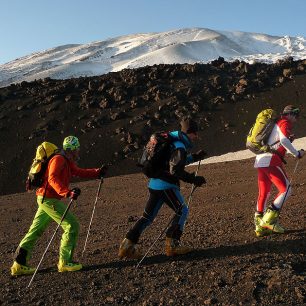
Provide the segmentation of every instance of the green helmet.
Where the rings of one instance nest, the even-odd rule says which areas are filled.
[[[80,145],[78,138],[74,136],[69,136],[65,138],[63,142],[63,149],[66,150],[74,150],[79,149]]]

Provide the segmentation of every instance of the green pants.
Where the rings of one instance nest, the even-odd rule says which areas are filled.
[[[28,251],[27,260],[30,259],[32,251],[38,238],[41,236],[51,221],[52,220],[59,224],[63,214],[67,207],[68,206],[59,200],[50,198],[45,198],[42,204],[41,202],[43,197],[39,196],[37,197],[38,209],[34,218],[31,226],[27,233],[18,246]],[[64,220],[62,221],[61,226],[64,232],[61,239],[60,250],[59,255],[59,259],[68,262],[72,261],[73,254],[77,241],[79,230],[79,224],[77,219],[72,213],[68,211]]]

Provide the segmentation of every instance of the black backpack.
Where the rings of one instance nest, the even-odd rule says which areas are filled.
[[[174,140],[171,135],[167,132],[156,132],[150,136],[149,142],[145,145],[142,156],[138,162],[138,166],[142,167],[142,172],[149,178],[157,178],[164,172],[169,170],[169,161],[171,156],[172,148],[172,144]]]

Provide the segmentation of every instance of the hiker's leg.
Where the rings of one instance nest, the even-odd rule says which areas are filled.
[[[290,185],[289,181],[285,172],[282,168],[283,167],[273,167],[269,174],[270,179],[272,182],[276,187],[278,189],[278,193],[276,197],[273,202],[273,207],[278,210],[280,210],[285,202],[290,196],[292,192],[292,189]]]
[[[171,224],[166,233],[165,252],[167,256],[173,256],[186,254],[192,252],[193,248],[181,244],[180,240],[188,214],[188,208],[184,201],[183,197],[178,189],[170,189],[165,191],[165,195],[167,198],[167,205],[175,211],[175,215]]]
[[[163,196],[163,191],[159,190],[155,190],[149,189],[149,198],[147,202],[144,210],[143,215],[134,225],[129,231],[125,237],[134,243],[137,243],[142,232],[152,223],[161,207],[164,201]]]
[[[67,262],[71,262],[72,260],[74,250],[76,246],[79,230],[79,224],[77,219],[69,210],[61,224],[63,231],[60,247],[60,253],[59,257],[61,261]],[[67,205],[61,201],[56,199],[45,198],[42,205],[44,210],[55,222],[59,224],[64,213],[67,207]]]
[[[279,223],[279,217],[281,208],[286,200],[291,194],[291,189],[289,181],[284,171],[281,167],[277,166],[278,167],[269,167],[271,168],[268,174],[271,181],[275,185],[279,192],[275,199],[273,203],[266,211],[261,221],[261,227],[272,231],[275,233],[282,234],[285,232],[285,228]]]
[[[263,214],[265,210],[270,194],[271,187],[272,183],[269,177],[268,172],[269,172],[268,168],[258,168],[258,190],[257,209],[257,213]]]
[[[170,208],[175,211],[175,216],[171,224],[166,233],[166,237],[173,238],[177,240],[179,240],[183,232],[184,227],[189,211],[189,210],[185,202],[183,197],[178,189],[166,189],[168,190],[164,190],[165,200],[165,201]]]
[[[31,258],[32,251],[37,240],[43,233],[49,224],[51,220],[51,219],[48,214],[44,211],[40,205],[38,205],[38,208],[33,220],[33,221],[27,233],[23,239],[21,241],[17,250],[16,251],[15,255],[15,259],[19,264],[26,265],[28,260]],[[38,198],[37,201],[39,203]]]

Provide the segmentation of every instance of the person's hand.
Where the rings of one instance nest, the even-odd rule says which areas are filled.
[[[303,157],[305,153],[306,152],[302,149],[298,151],[298,156],[297,156],[299,159]]]
[[[69,198],[74,199],[72,200],[77,200],[78,197],[81,193],[81,189],[77,187],[73,188],[69,193]]]
[[[108,168],[108,166],[103,164],[99,170],[99,172],[98,176],[100,179],[104,177],[106,175]]]
[[[193,182],[193,184],[197,187],[199,187],[206,183],[206,181],[204,177],[202,176],[195,176]]]
[[[292,134],[288,137],[291,143],[295,140],[295,136],[296,135]]]
[[[200,160],[204,159],[204,157],[208,154],[203,150],[199,150],[199,151],[193,154],[192,154],[194,162],[195,161],[196,163],[196,161],[200,161]]]

